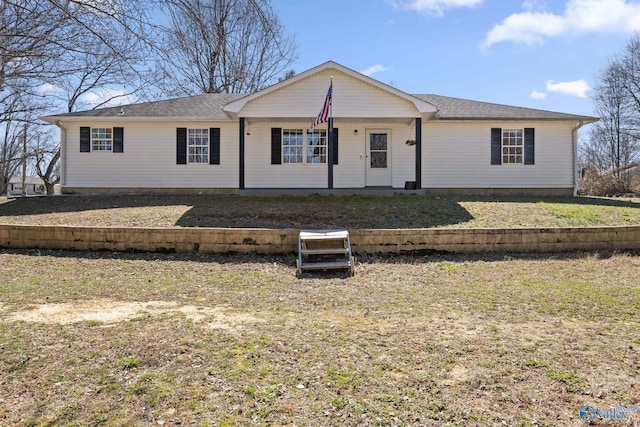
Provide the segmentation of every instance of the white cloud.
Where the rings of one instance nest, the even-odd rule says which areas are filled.
[[[43,95],[48,95],[60,92],[63,90],[59,87],[49,83],[47,83],[40,85],[37,89],[38,93],[42,94]]]
[[[473,7],[480,4],[485,0],[390,0],[393,5],[420,12],[427,12],[438,16],[442,15],[445,9],[465,7]]]
[[[536,90],[532,91],[531,95],[530,95],[532,99],[538,100],[542,100],[546,99],[547,95],[548,94],[544,92],[534,91]]]
[[[578,80],[569,82],[555,82],[552,80],[548,80],[546,83],[546,89],[551,92],[555,92],[578,97],[583,98],[587,98],[587,93],[591,88],[585,79]]]
[[[566,4],[564,13],[560,15],[542,11],[534,12],[533,10],[542,7],[540,3],[529,1],[524,2],[525,12],[512,14],[488,32],[483,44],[485,48],[499,42],[510,41],[527,44],[542,43],[547,38],[569,33],[608,32],[632,32],[640,30],[640,3],[627,0],[571,0]]]
[[[389,70],[389,67],[384,66],[380,64],[379,64],[372,66],[360,72],[366,76],[370,76],[376,73]]]
[[[523,4],[523,8],[527,11],[542,10],[544,10],[545,6],[545,3],[541,0],[525,0]]]
[[[110,107],[134,103],[136,102],[136,98],[132,95],[128,95],[125,91],[119,89],[105,88],[101,88],[91,92],[90,92],[81,97],[80,102],[87,105],[91,108],[98,106],[103,107]]]

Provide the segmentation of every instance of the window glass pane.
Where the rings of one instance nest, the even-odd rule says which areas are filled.
[[[282,135],[283,159],[283,163],[303,163],[303,133],[302,129],[284,129]]]
[[[307,133],[306,163],[326,163],[327,143],[327,130],[314,130]]]
[[[372,152],[370,153],[370,157],[371,163],[370,161],[371,168],[386,168],[387,166],[387,152],[385,151],[378,151],[376,152]]]
[[[112,148],[112,128],[91,128],[91,141],[92,151],[110,151]]]
[[[370,134],[370,150],[387,150],[387,135],[386,133],[384,134]]]
[[[502,140],[503,152],[503,163],[509,163],[513,164],[518,163],[522,163],[523,143],[523,129],[503,129],[503,136]]]
[[[188,163],[208,163],[208,154],[209,136],[208,134],[209,130],[205,128],[206,129],[188,129],[187,146],[188,144]]]

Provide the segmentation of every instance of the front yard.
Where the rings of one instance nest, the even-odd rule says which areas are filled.
[[[362,258],[352,279],[322,274],[295,279],[293,257],[87,253],[36,251],[4,251],[0,258],[0,424],[22,426],[245,426],[249,425],[346,426],[512,425],[521,426],[587,425],[578,417],[583,404],[599,408],[640,406],[640,293],[638,287],[640,260],[635,254],[583,254]],[[629,425],[640,422],[640,413],[630,413]]]

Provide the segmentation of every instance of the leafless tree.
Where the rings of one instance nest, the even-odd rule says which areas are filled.
[[[600,120],[592,126],[586,144],[582,146],[581,153],[583,166],[593,168],[601,172],[602,180],[608,183],[600,186],[607,194],[630,192],[630,178],[629,167],[637,163],[640,157],[640,39],[636,35],[630,40],[625,49],[602,70],[598,77],[598,83],[593,94],[595,110]]]
[[[267,0],[159,0],[166,8],[170,17],[171,25],[166,34],[167,55],[164,70],[165,84],[170,85],[175,94],[190,95],[201,93],[250,93],[263,88],[285,73],[295,58],[295,46],[293,40],[285,35],[282,25]]]
[[[145,10],[146,0],[131,2],[121,0],[103,1],[87,0],[0,0],[0,129],[10,136],[16,120],[35,123],[46,107],[43,98],[49,98],[49,106],[63,100],[68,112],[81,105],[81,96],[93,90],[115,85],[121,88],[101,102],[108,103],[116,97],[127,96],[144,90],[150,84],[145,62],[149,56],[145,51],[153,46],[146,37],[151,27]],[[42,140],[48,132],[42,133],[39,126],[32,126],[31,154],[37,172],[50,190],[59,178],[58,170],[59,148],[50,139],[46,143]],[[29,99],[24,102],[15,102],[16,98]],[[56,88],[43,93],[43,87]],[[7,163],[5,170],[12,170]]]

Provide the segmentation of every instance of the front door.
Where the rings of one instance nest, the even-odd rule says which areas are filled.
[[[391,159],[390,155],[391,141],[391,134],[390,130],[367,130],[366,147],[366,186],[391,186]]]

